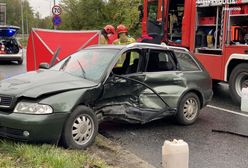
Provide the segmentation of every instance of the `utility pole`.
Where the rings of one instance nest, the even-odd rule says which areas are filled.
[[[29,32],[29,28],[28,23],[29,25],[27,13],[26,16],[26,28],[27,30],[26,31],[28,36]]]
[[[21,0],[21,10],[22,24],[22,38],[24,42],[24,20],[23,16],[24,18],[23,13],[23,0]]]

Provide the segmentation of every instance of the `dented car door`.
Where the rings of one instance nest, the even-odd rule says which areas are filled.
[[[176,58],[173,57],[173,52],[166,50],[161,50],[141,49],[143,50],[133,49],[122,54],[117,62],[116,67],[113,68],[113,72],[105,83],[104,88],[103,96],[98,104],[105,117],[109,117],[110,119],[117,118],[121,120],[145,123],[165,116],[175,114],[177,108],[170,108],[172,107],[176,107],[179,96],[186,88],[186,82],[181,71],[177,71],[177,65]],[[136,70],[129,71],[136,64]]]
[[[176,113],[176,109],[178,100],[180,96],[186,87],[186,81],[182,72],[178,70],[177,63],[176,59],[171,51],[159,50],[150,49],[146,51],[146,65],[143,71],[143,80],[142,82],[150,87],[149,89],[147,88],[142,91],[139,96],[139,105],[141,110],[144,111],[148,109],[159,109],[159,111],[153,110],[153,114],[146,120],[148,121],[163,117],[167,115],[172,115]],[[152,93],[150,89],[155,90],[156,94]]]
[[[144,83],[146,76],[143,72],[146,64],[146,57],[145,50],[137,49],[133,49],[125,52],[121,54],[118,60],[113,69],[111,74],[107,80],[104,85],[103,95],[97,104],[98,109],[102,112],[105,118],[107,117],[111,119],[116,118],[127,121],[137,123],[142,123],[147,122],[149,118],[155,114],[153,113],[164,111],[167,105],[155,91],[150,87]],[[141,108],[141,99],[144,99],[141,94],[146,90],[150,90],[149,94],[154,97],[151,102],[146,102],[146,108]]]

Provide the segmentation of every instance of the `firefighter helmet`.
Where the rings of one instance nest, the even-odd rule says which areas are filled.
[[[121,24],[117,26],[117,31],[118,35],[120,33],[127,33],[128,31],[127,27]]]
[[[104,30],[105,30],[107,34],[114,34],[115,33],[115,29],[114,26],[110,25],[106,25],[104,28]]]

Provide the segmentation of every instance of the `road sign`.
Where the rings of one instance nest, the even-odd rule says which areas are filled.
[[[55,15],[53,18],[53,22],[54,26],[59,26],[61,24],[62,20],[60,16]]]
[[[56,5],[55,4],[52,8],[52,11],[53,15],[59,16],[59,14],[60,16],[62,12],[62,8],[60,6]]]

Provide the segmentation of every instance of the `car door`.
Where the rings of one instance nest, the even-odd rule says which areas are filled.
[[[143,123],[149,121],[152,116],[158,112],[164,111],[168,108],[166,103],[162,99],[150,86],[144,83],[146,80],[146,75],[142,72],[145,68],[147,62],[146,57],[146,51],[142,49],[134,49],[126,51],[122,54],[116,64],[112,71],[112,73],[107,80],[104,85],[104,89],[103,94],[97,104],[98,108],[102,111],[105,117],[113,118],[117,118],[123,120],[131,122],[139,122]],[[146,99],[144,92],[148,93],[151,99]],[[145,108],[141,107],[141,101],[143,107],[143,104]]]
[[[168,50],[149,49],[146,54],[147,59],[147,63],[143,73],[144,77],[143,83],[149,86],[166,102],[168,109],[159,113],[153,115],[154,118],[159,117],[163,117],[164,115],[173,114],[176,112],[178,100],[182,93],[186,88],[187,83],[182,72],[178,68],[177,64],[177,60],[174,56],[173,52]],[[143,109],[149,108],[154,105],[150,102],[157,102],[158,97],[154,96],[150,91],[146,89],[147,90],[142,91],[140,95],[140,108]],[[162,104],[158,105],[163,109]]]

